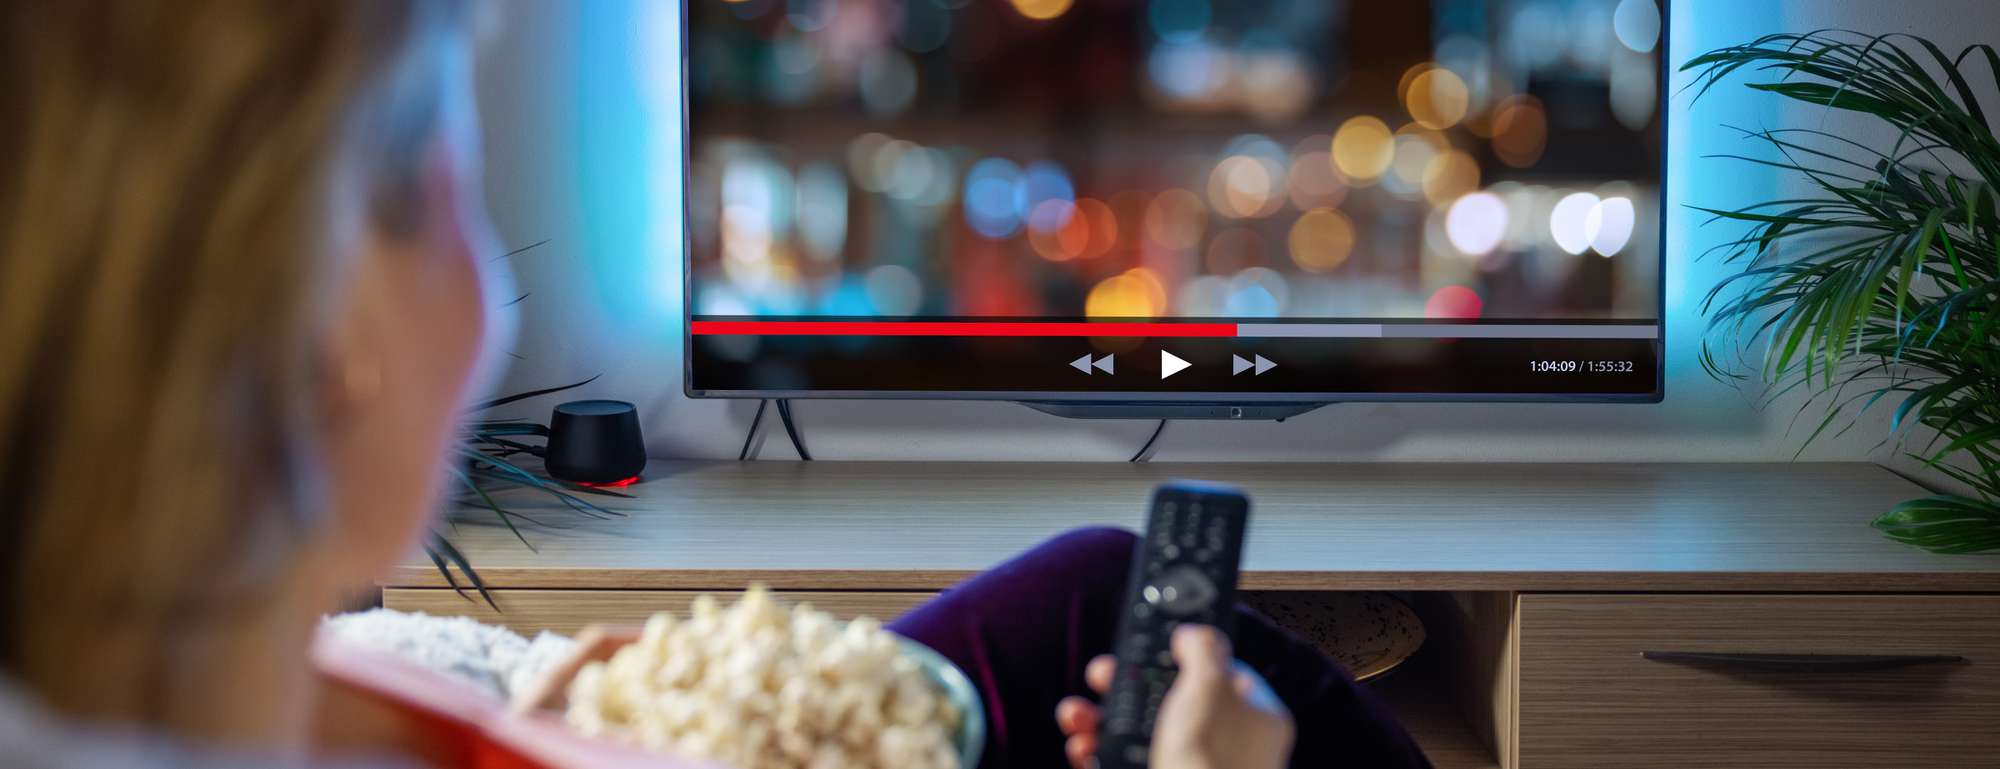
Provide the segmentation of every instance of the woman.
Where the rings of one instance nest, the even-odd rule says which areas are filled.
[[[12,766],[266,765],[327,760],[331,734],[345,747],[421,750],[405,712],[328,690],[309,661],[317,619],[385,572],[415,541],[436,501],[438,468],[459,410],[489,371],[497,334],[485,313],[495,293],[481,269],[494,249],[479,201],[478,139],[470,93],[466,0],[14,0],[0,5],[0,431],[0,755]],[[1108,645],[1108,623],[1073,629],[1076,603],[1010,607],[1001,597],[1023,577],[1001,569],[904,618],[897,627],[976,669],[975,653],[1022,672],[983,692],[1001,724],[990,764],[1043,765],[1066,745],[1078,761],[1094,743],[1095,711],[1084,699],[1063,702],[1058,733],[1050,714],[1058,697],[1083,693],[1082,671],[1060,661]],[[1226,640],[1194,630],[1178,643],[1189,672],[1176,687],[1155,744],[1161,766],[1282,766],[1291,727],[1285,712],[1246,694],[1253,680],[1228,674]],[[1254,621],[1242,641],[1294,666],[1277,685],[1312,728],[1300,756],[1323,735],[1351,735],[1354,747],[1416,757],[1401,731],[1357,710],[1368,703],[1321,659]],[[1096,531],[1027,556],[1031,574],[1067,573],[1069,594],[1100,604],[1115,594],[1130,536]],[[981,624],[980,616],[1046,616],[1043,623]],[[1102,550],[1080,567],[1078,546]]]

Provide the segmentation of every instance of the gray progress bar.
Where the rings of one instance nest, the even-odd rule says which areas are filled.
[[[1655,325],[1549,324],[1400,324],[1238,323],[1236,337],[1281,338],[1488,338],[1511,339],[1658,339],[1660,329]]]

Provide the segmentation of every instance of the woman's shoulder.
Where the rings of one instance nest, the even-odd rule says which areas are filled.
[[[410,764],[391,760],[301,761],[251,753],[203,750],[177,742],[166,735],[134,729],[81,724],[68,721],[44,709],[30,694],[0,676],[0,754],[7,769],[271,769],[278,766],[299,769],[417,769]]]

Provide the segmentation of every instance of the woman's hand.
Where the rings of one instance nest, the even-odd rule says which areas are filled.
[[[527,713],[546,710],[560,710],[566,708],[569,685],[579,671],[589,663],[607,661],[620,649],[638,640],[641,631],[636,628],[589,625],[576,636],[576,648],[568,656],[545,672],[533,683],[513,695],[511,705],[515,713]]]
[[[1170,643],[1179,671],[1160,708],[1151,743],[1151,765],[1157,769],[1282,769],[1288,762],[1295,730],[1289,714],[1259,675],[1233,660],[1228,639],[1213,627],[1184,625],[1176,631]],[[1083,697],[1068,697],[1057,706],[1057,723],[1068,737],[1065,751],[1074,769],[1090,769],[1097,748],[1100,711],[1097,705]],[[1108,690],[1117,665],[1111,656],[1099,656],[1086,667],[1086,684],[1101,695]]]

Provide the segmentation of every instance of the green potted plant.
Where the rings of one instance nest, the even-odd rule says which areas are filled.
[[[1752,73],[1751,89],[1840,112],[1886,129],[1891,139],[1874,143],[1818,128],[1743,130],[1765,153],[1740,159],[1799,176],[1808,193],[1733,209],[1696,208],[1746,229],[1712,250],[1736,268],[1702,303],[1710,325],[1702,350],[1703,366],[1724,379],[1760,378],[1778,393],[1799,392],[1822,417],[1806,443],[1872,407],[1893,408],[1888,439],[1929,470],[1956,481],[1962,490],[1902,502],[1875,520],[1874,526],[1898,541],[1940,553],[2000,551],[2000,311],[2000,147],[1974,82],[1991,91],[2000,60],[1992,45],[1972,46],[1954,56],[1921,37],[1825,32],[1774,35],[1697,56],[1681,69],[1694,72],[1696,99],[1737,71]],[[1737,353],[1761,349],[1761,364]]]

